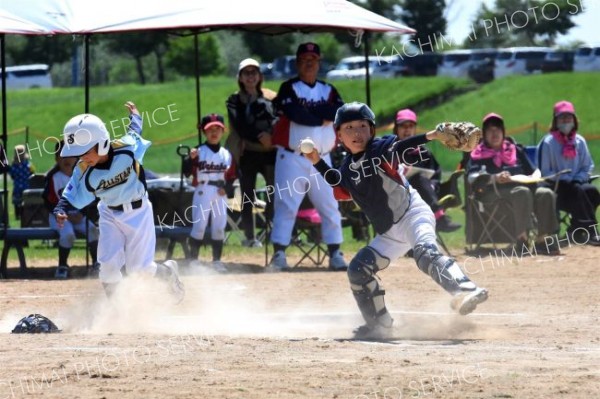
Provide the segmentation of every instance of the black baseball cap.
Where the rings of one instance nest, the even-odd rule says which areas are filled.
[[[201,124],[200,122],[201,129],[205,131],[209,128],[213,126],[218,126],[224,129],[225,127],[224,121],[224,117],[218,114],[213,113],[205,116],[201,119]]]
[[[321,55],[319,46],[316,43],[308,42],[299,45],[296,53],[296,57],[298,57],[303,54],[310,53],[310,54],[314,54],[320,58]]]

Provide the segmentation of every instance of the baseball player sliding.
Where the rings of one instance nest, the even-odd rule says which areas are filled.
[[[330,163],[329,152],[334,148],[336,140],[332,124],[337,108],[344,103],[334,87],[317,79],[320,57],[319,46],[313,43],[303,43],[297,49],[297,61],[298,77],[287,81],[281,85],[275,103],[283,115],[274,129],[273,144],[278,146],[275,169],[274,213],[273,226],[271,237],[275,250],[270,266],[275,270],[289,270],[286,258],[285,251],[291,240],[292,231],[298,210],[306,193],[322,219],[322,240],[328,245],[330,270],[345,271],[348,267],[339,248],[343,240],[341,222],[341,216],[332,188],[328,186],[307,160],[302,157],[299,148],[301,140],[310,138],[321,157]]]
[[[108,296],[112,295],[122,278],[121,268],[125,264],[128,275],[136,273],[154,275],[169,282],[169,288],[177,303],[184,299],[184,288],[178,276],[177,263],[171,260],[158,264],[154,262],[155,245],[156,239],[153,218],[152,206],[147,197],[144,170],[142,166],[143,157],[151,142],[142,138],[142,120],[139,112],[133,102],[124,104],[130,113],[130,123],[128,132],[123,138],[111,142],[107,129],[101,119],[91,114],[81,114],[71,118],[66,124],[63,132],[65,145],[61,152],[61,157],[79,157],[79,161],[53,212],[60,228],[68,218],[68,213],[75,209],[82,209],[98,197],[99,226],[98,261],[100,265],[99,277]]]
[[[452,123],[440,124],[436,130],[400,141],[393,135],[375,139],[375,115],[367,105],[355,102],[343,105],[336,113],[334,124],[339,139],[349,153],[339,170],[333,169],[321,159],[317,150],[304,155],[324,177],[328,184],[345,188],[365,213],[373,225],[377,235],[367,246],[359,250],[349,264],[348,275],[352,292],[366,324],[355,330],[355,337],[361,339],[381,339],[391,336],[393,320],[384,303],[384,291],[379,282],[377,273],[389,266],[390,262],[400,257],[410,249],[414,249],[414,258],[419,269],[428,275],[445,290],[453,295],[451,307],[463,315],[473,312],[477,305],[487,300],[488,293],[486,289],[478,287],[466,277],[454,259],[445,256],[437,249],[434,217],[430,207],[426,204],[398,170],[404,151],[414,149],[430,140],[438,139],[450,148],[468,150],[473,148],[481,136],[481,131],[470,123]]]

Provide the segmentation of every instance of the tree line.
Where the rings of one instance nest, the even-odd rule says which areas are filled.
[[[91,65],[90,70],[91,84],[96,85],[131,83],[155,83],[195,76],[194,35],[190,32],[147,31],[149,32],[98,35],[90,36]],[[575,25],[573,18],[585,10],[581,0],[496,0],[492,7],[481,4],[470,26],[470,35],[461,43],[450,44],[455,47],[503,47],[521,45],[553,45],[558,35],[567,33]],[[282,55],[293,54],[297,45],[304,41],[313,40],[319,43],[325,60],[334,63],[344,56],[362,54],[363,50],[354,46],[355,38],[346,32],[331,34],[292,34],[269,36],[247,31],[226,30],[200,34],[197,39],[200,52],[198,63],[201,75],[235,75],[238,61],[250,56],[267,63]],[[50,64],[55,85],[68,86],[82,84],[83,36],[20,36],[8,35],[6,39],[7,65],[41,63]],[[376,13],[416,29],[418,33],[410,37],[411,43],[426,43],[434,37],[446,34],[448,13],[457,12],[458,4],[453,0],[350,0]],[[374,33],[370,38],[372,48],[398,47],[400,37]],[[432,47],[422,46],[421,51],[434,51]]]

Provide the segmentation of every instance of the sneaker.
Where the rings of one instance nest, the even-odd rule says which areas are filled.
[[[600,246],[600,237],[595,235],[590,235],[590,237],[586,244],[592,246]]]
[[[390,339],[392,336],[393,327],[385,327],[379,324],[371,325],[365,324],[353,330],[353,338],[359,340],[381,340]]]
[[[57,279],[68,279],[69,275],[69,266],[65,265],[59,265],[56,270],[55,275],[54,277]]]
[[[544,242],[536,243],[535,244],[535,250],[537,255],[557,256],[561,255],[560,247],[557,242],[553,242],[549,245]]]
[[[168,260],[162,263],[170,272],[168,279],[169,285],[169,289],[171,293],[175,300],[175,304],[179,304],[183,300],[185,296],[185,289],[183,283],[180,281],[178,273],[178,265],[176,261],[172,260]]]
[[[245,239],[247,240],[243,240],[241,244],[243,247],[256,248],[262,248],[262,244],[259,240],[255,239]]]
[[[213,261],[211,265],[214,270],[220,273],[227,273],[228,271],[223,262],[219,261]]]
[[[339,250],[336,250],[329,258],[329,269],[333,271],[347,271],[348,267],[348,266],[343,257],[343,253]]]
[[[95,262],[90,268],[88,274],[89,275],[93,277],[97,277],[99,276],[100,268],[100,264],[99,262]]]
[[[477,287],[471,291],[464,291],[460,292],[454,296],[451,302],[451,308],[459,313],[459,314],[464,315],[470,314],[472,312],[476,309],[477,305],[486,301],[488,297],[488,291],[484,288]]]
[[[460,224],[453,222],[452,221],[449,216],[445,215],[444,215],[437,219],[436,222],[436,231],[439,232],[452,232],[458,230],[461,226]]]
[[[269,267],[274,271],[288,271],[291,269],[287,262],[285,251],[279,250],[274,253],[274,254],[269,264]]]
[[[518,239],[517,243],[512,246],[512,250],[518,257],[531,256],[535,254],[534,249],[526,239]],[[509,245],[509,250],[511,250],[510,246]]]

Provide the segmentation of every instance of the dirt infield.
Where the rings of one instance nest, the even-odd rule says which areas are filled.
[[[396,321],[395,339],[388,342],[364,342],[350,340],[352,328],[361,323],[345,274],[307,268],[297,272],[273,274],[257,273],[261,269],[229,264],[231,274],[221,275],[182,268],[188,295],[180,306],[171,305],[162,285],[154,281],[125,281],[113,304],[106,301],[98,279],[74,279],[66,281],[18,280],[0,281],[0,399],[28,397],[61,398],[341,398],[355,399],[414,398],[600,398],[600,294],[597,271],[600,248],[573,247],[560,258],[536,257],[507,259],[502,257],[458,258],[476,282],[490,290],[490,299],[467,318],[453,315],[448,308],[449,297],[407,259],[402,259],[380,274],[387,291],[387,303]],[[50,335],[9,335],[19,318],[34,312],[50,317],[64,332]],[[235,261],[241,263],[251,261],[240,256]]]

